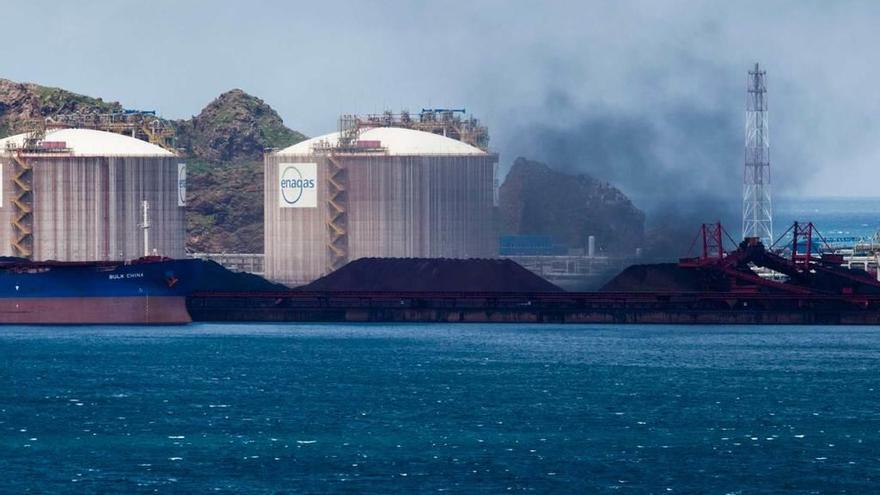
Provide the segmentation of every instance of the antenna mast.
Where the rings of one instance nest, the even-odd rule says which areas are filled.
[[[743,238],[756,237],[769,247],[773,242],[771,194],[767,103],[766,72],[756,63],[748,73],[745,143],[745,153],[743,199]]]
[[[145,200],[142,202],[143,214],[143,218],[142,223],[140,226],[143,230],[143,244],[144,242],[143,251],[143,256],[146,257],[150,256],[149,249],[149,230],[150,226],[149,219],[149,202]]]

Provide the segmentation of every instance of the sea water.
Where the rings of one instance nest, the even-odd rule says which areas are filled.
[[[867,327],[581,326],[527,325],[199,324],[179,327],[0,327],[0,492],[7,493],[662,493],[876,493],[880,468],[880,329]]]
[[[804,222],[811,221],[832,246],[850,246],[860,240],[871,240],[880,229],[880,198],[788,198],[779,199],[774,205],[774,235],[779,236],[795,221]]]
[[[809,327],[466,325],[292,325],[194,325],[182,327],[0,327],[0,493],[724,493],[876,493],[880,476],[880,327]],[[794,220],[812,220],[825,237],[839,239],[871,237],[880,227],[880,199],[784,199],[775,203],[777,236]]]

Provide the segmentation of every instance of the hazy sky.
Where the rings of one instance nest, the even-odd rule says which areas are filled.
[[[3,49],[0,77],[57,86],[118,101],[130,108],[156,109],[169,118],[189,117],[220,93],[236,86],[264,99],[280,113],[287,125],[310,135],[334,131],[338,113],[377,112],[387,108],[464,107],[487,123],[504,170],[520,154],[608,179],[635,196],[682,194],[739,196],[741,180],[746,70],[758,60],[768,71],[772,168],[775,191],[816,195],[874,195],[880,186],[880,56],[880,2],[693,2],[405,1],[299,2],[263,1],[0,1],[4,23],[0,33]]]

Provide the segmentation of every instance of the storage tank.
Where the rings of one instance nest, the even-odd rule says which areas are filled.
[[[148,253],[177,258],[184,257],[185,239],[184,203],[185,195],[185,166],[174,153],[144,141],[119,134],[87,129],[62,129],[49,131],[38,139],[27,133],[0,139],[0,254],[42,260],[77,261],[135,259]],[[148,206],[149,230],[143,229],[145,200]]]
[[[306,284],[356,258],[371,257],[483,258],[496,256],[497,242],[493,219],[496,194],[497,155],[456,140],[432,133],[397,127],[377,127],[360,132],[355,141],[340,146],[340,132],[318,136],[265,156],[265,272],[269,279],[292,285]]]

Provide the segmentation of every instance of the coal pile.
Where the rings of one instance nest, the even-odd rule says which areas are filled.
[[[634,265],[627,268],[599,289],[603,292],[654,292],[697,291],[702,289],[702,283],[700,276],[693,270],[683,269],[674,263],[662,263],[658,264]]]
[[[289,290],[287,286],[271,282],[257,275],[243,272],[234,272],[213,261],[207,260],[201,260],[198,278],[195,288],[196,291],[218,291],[241,292],[262,292],[285,291]]]
[[[362,258],[349,263],[341,268],[317,280],[297,289],[305,291],[396,292],[562,292],[560,288],[529,271],[513,261],[502,259],[436,259],[414,258]]]

